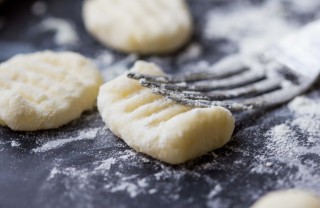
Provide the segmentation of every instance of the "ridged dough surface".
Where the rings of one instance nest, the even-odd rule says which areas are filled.
[[[102,83],[102,78],[99,72],[89,60],[78,54],[71,52],[60,52],[58,53],[48,51],[31,54],[18,55],[1,64],[0,65],[0,125],[7,126],[13,130],[28,131],[56,128],[65,124],[79,117],[83,111],[94,107],[99,88]]]
[[[269,193],[257,201],[251,208],[320,208],[320,198],[317,197],[311,193],[305,191],[292,189],[290,190],[286,190],[276,191]]]
[[[192,30],[192,22],[189,10],[184,0],[97,0],[86,0],[83,7],[83,17],[86,28],[91,34],[101,42],[106,45],[125,52],[134,52],[143,54],[164,53],[173,51],[181,47],[190,37]]]
[[[173,164],[178,164],[199,156],[213,150],[221,147],[229,141],[234,129],[234,119],[229,111],[221,107],[201,108],[191,108],[177,104],[161,96],[153,94],[150,89],[141,87],[137,81],[128,79],[125,74],[103,85],[100,89],[98,97],[98,109],[104,121],[113,133],[124,140],[127,144],[136,150],[168,163]],[[132,70],[143,73],[157,75],[164,74],[156,65],[140,61],[135,64]]]

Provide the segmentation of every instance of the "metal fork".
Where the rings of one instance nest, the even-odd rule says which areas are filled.
[[[320,19],[304,27],[296,33],[289,36],[275,46],[272,47],[264,53],[259,55],[249,62],[244,60],[240,57],[226,59],[214,66],[212,72],[198,73],[191,73],[173,76],[154,76],[132,72],[128,72],[127,77],[138,80],[141,85],[152,89],[153,93],[159,94],[182,104],[194,107],[201,107],[222,106],[227,108],[232,111],[239,111],[266,108],[285,103],[309,89],[315,82],[318,78],[320,73]]]

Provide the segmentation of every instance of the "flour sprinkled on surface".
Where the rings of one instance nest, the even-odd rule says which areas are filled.
[[[19,147],[21,145],[20,142],[14,140],[11,142],[11,146],[14,147]]]
[[[49,141],[34,149],[32,151],[36,153],[40,152],[44,152],[61,147],[69,143],[81,140],[88,140],[95,139],[96,136],[100,128],[91,128],[93,129],[85,130],[81,130],[78,132],[78,136],[70,138],[61,139],[50,141]]]
[[[97,65],[99,67],[103,69],[104,69],[109,66],[114,62],[114,57],[111,52],[110,52],[106,50],[99,52],[94,58],[93,60]]]
[[[314,13],[316,10],[318,15],[319,13],[320,15],[320,1],[310,0],[302,0],[304,1],[298,0],[282,0],[283,2],[287,2],[292,7],[294,11],[304,14],[307,14]],[[272,0],[275,1],[279,1],[277,0]]]
[[[220,38],[227,39],[237,46],[241,54],[248,55],[256,55],[256,53],[261,52],[271,45],[276,43],[281,40],[282,37],[289,34],[297,29],[297,25],[286,20],[285,13],[285,8],[280,1],[268,1],[262,5],[256,6],[252,6],[245,3],[243,4],[233,5],[229,8],[221,10],[215,9],[210,12],[207,17],[207,25],[204,32],[206,38],[211,39],[218,39]]]
[[[267,173],[271,174],[273,173],[277,174],[282,171],[279,164],[286,164],[287,167],[296,170],[294,174],[290,174],[292,186],[299,188],[309,189],[315,192],[319,192],[317,185],[320,181],[319,176],[314,172],[318,170],[318,163],[317,158],[320,158],[320,117],[319,110],[320,104],[319,100],[313,99],[306,96],[302,96],[296,98],[287,105],[293,117],[269,129],[264,135],[265,145],[268,151],[254,154],[254,157],[258,159],[254,166],[253,171],[260,174]],[[278,179],[278,184],[285,183],[285,179]]]
[[[299,150],[296,148],[300,145],[298,145],[297,136],[295,132],[288,125],[284,124],[281,124],[274,127],[267,132],[266,135],[269,141],[267,145],[267,148],[271,151],[275,151],[275,156],[278,157],[288,157],[290,158],[294,156]]]
[[[102,161],[99,165],[95,170],[100,171],[98,170],[106,171],[110,169],[115,163],[116,165],[116,159],[114,158],[109,158],[107,159]]]
[[[320,100],[316,99],[313,99],[303,96],[295,98],[292,102],[289,103],[289,109],[296,115],[294,120],[292,121],[291,125],[299,129],[301,133],[308,135],[309,139],[309,142],[317,142],[313,140],[319,139],[318,140],[318,144],[319,143],[320,135]]]
[[[39,26],[40,26],[40,30],[43,32],[52,31],[55,33],[54,38],[55,43],[58,45],[74,45],[78,42],[79,38],[74,26],[72,23],[66,20],[60,18],[50,17],[43,20],[42,21]]]
[[[207,197],[209,198],[207,199],[210,199],[217,195],[221,190],[222,192],[222,188],[220,184],[219,184],[215,186],[209,193]]]
[[[301,96],[297,97],[292,101],[289,104],[289,109],[296,114],[300,115],[304,115],[311,116],[320,117],[320,101],[318,100],[311,99],[304,96]]]
[[[100,66],[102,69],[102,74],[105,81],[107,81],[111,80],[127,71],[128,70],[130,66],[129,65],[133,64],[138,58],[139,57],[135,54],[130,54],[124,58],[114,62],[111,64],[112,65],[103,63],[100,60]],[[95,59],[99,64],[99,55],[97,59]]]
[[[189,45],[181,55],[177,58],[179,63],[186,62],[186,61],[190,61],[192,60],[200,57],[202,53],[202,46],[200,44],[196,43],[193,43]]]

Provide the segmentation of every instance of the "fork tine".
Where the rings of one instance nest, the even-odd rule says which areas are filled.
[[[156,86],[149,86],[151,87],[153,92],[157,94],[159,94],[163,96],[171,96],[178,95],[182,98],[197,100],[197,99],[213,101],[214,100],[224,100],[237,98],[242,97],[242,98],[255,96],[259,95],[279,89],[281,86],[281,81],[278,79],[267,79],[260,82],[240,88],[238,88],[230,90],[225,90],[205,92],[189,91],[175,91],[164,89],[162,89]]]
[[[139,80],[144,79],[147,81],[161,83],[175,83],[188,82],[192,82],[211,79],[212,80],[217,80],[222,79],[236,75],[248,70],[248,68],[244,61],[242,57],[237,55],[234,55],[227,58],[222,59],[222,60],[215,63],[213,67],[210,67],[209,71],[196,73],[185,73],[181,75],[169,76],[171,75],[161,76],[151,76],[146,74],[142,74],[135,72],[128,72],[127,75],[128,78]]]
[[[262,71],[257,71],[251,70],[238,75],[233,77],[220,80],[212,81],[213,80],[208,81],[204,81],[190,84],[188,84],[185,82],[178,83],[174,84],[169,84],[154,82],[144,79],[140,79],[140,84],[146,87],[156,87],[169,90],[176,91],[208,91],[226,89],[231,89],[249,84],[265,79],[266,77],[265,73]]]
[[[164,83],[174,83],[187,82],[191,82],[205,80],[211,79],[212,80],[217,80],[222,79],[233,76],[248,70],[248,68],[239,68],[237,69],[232,71],[220,72],[210,72],[190,73],[186,73],[182,75],[168,76],[153,76],[145,74],[141,74],[136,72],[128,72],[127,75],[128,78],[139,80],[140,79],[144,79],[151,82]]]
[[[298,85],[291,84],[279,90],[258,96],[253,98],[245,99],[243,101],[239,102],[244,105],[250,105],[254,107],[252,108],[266,108],[281,104],[287,102],[298,95],[299,95],[306,91],[310,85],[310,84],[311,83],[308,82]]]
[[[213,101],[199,100],[195,100],[185,99],[177,97],[171,96],[166,96],[167,98],[176,102],[180,104],[192,107],[205,108],[211,107],[214,106],[218,106],[226,108],[234,112],[236,112],[246,110],[252,110],[252,106],[249,104],[239,104],[235,102],[219,101]]]
[[[215,106],[220,106],[228,109],[233,112],[237,112],[241,111],[265,108],[281,104],[286,102],[291,99],[297,95],[302,93],[299,87],[293,87],[280,90],[276,91],[269,94],[259,96],[254,98],[241,100],[242,101],[214,101],[200,100],[196,100],[184,98],[177,96],[165,96],[168,98],[180,104],[188,106],[193,107],[205,108]]]
[[[302,86],[300,85],[295,85],[291,84],[291,85],[276,91],[258,96],[253,98],[249,98],[241,100],[229,101],[218,101],[196,100],[182,98],[178,96],[166,96],[166,97],[175,101],[178,103],[186,105],[193,107],[202,107],[221,106],[226,108],[234,112],[242,111],[245,110],[262,109],[282,104],[290,100],[296,96],[306,91],[310,85],[307,83]]]

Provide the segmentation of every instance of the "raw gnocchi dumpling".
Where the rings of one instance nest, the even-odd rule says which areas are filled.
[[[104,121],[113,133],[124,140],[128,145],[137,151],[141,152],[168,163],[173,164],[178,164],[199,156],[213,150],[221,147],[229,141],[234,129],[234,119],[231,113],[226,109],[221,107],[201,108],[192,108],[177,104],[161,96],[153,94],[151,90],[140,86],[138,82],[130,79],[124,74],[109,82],[103,85],[100,89],[98,97],[98,109]],[[163,73],[156,65],[139,61],[134,66],[132,70],[137,72],[155,75],[162,75]]]
[[[255,203],[251,208],[320,208],[320,199],[311,193],[305,191],[290,189],[292,190],[287,190],[275,191],[268,194],[264,196]]]
[[[79,117],[82,112],[95,106],[96,98],[98,93],[99,87],[102,83],[102,77],[92,62],[80,55],[72,52],[60,52],[58,53],[48,51],[31,54],[23,55],[18,55],[5,62],[0,65],[0,125],[7,126],[13,130],[28,131],[56,128],[65,124]]]
[[[192,19],[187,5],[184,0],[86,0],[83,7],[83,17],[86,28],[91,34],[101,42],[106,45],[124,52],[132,52],[144,54],[155,54],[171,52],[179,48],[186,43],[192,32]]]

